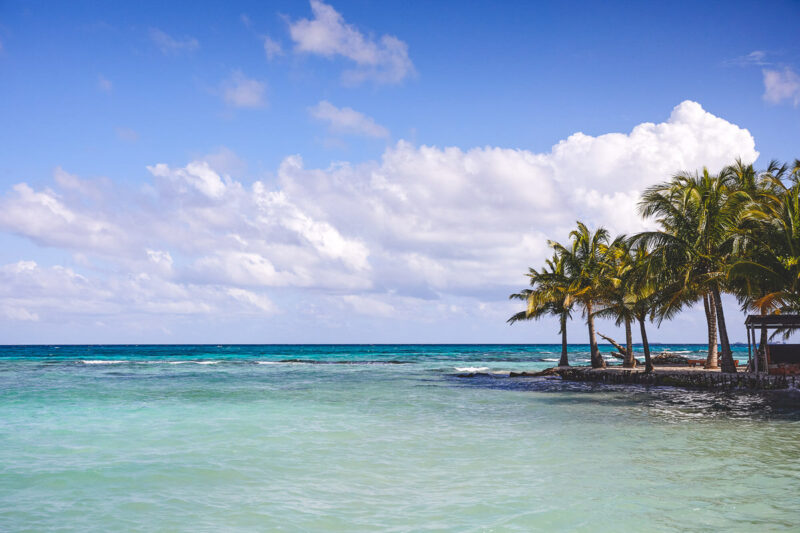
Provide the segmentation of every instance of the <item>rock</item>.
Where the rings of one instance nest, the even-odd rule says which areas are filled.
[[[681,355],[676,354],[668,352],[662,352],[662,353],[652,358],[652,365],[688,365],[688,358]]]
[[[525,371],[521,372],[510,372],[508,377],[538,377],[554,375],[558,374],[556,367],[552,367],[539,372],[529,372]]]

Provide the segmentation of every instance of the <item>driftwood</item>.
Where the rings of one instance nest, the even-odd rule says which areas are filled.
[[[619,344],[613,339],[599,332],[597,332],[598,335],[607,341],[618,350],[619,353],[611,352],[609,354],[618,359],[624,360],[627,353],[627,349]],[[638,365],[644,364],[641,361],[634,359]]]
[[[624,359],[624,356],[628,354],[626,348],[617,343],[615,340],[597,331],[598,336],[602,337],[604,339],[612,345],[617,349],[619,353],[610,352],[612,356],[619,359]]]

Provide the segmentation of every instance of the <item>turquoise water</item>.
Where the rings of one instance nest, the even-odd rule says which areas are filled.
[[[560,346],[82,346],[0,347],[0,531],[584,531],[742,531],[797,530],[800,517],[800,408],[792,395],[723,394],[664,388],[625,388],[538,378],[510,378],[490,372],[545,368],[558,358]],[[577,363],[588,359],[586,346],[572,346],[570,358]],[[703,346],[672,346],[664,348],[702,354]],[[486,374],[467,379],[458,375],[479,369]],[[738,357],[746,360],[746,347],[736,347]]]

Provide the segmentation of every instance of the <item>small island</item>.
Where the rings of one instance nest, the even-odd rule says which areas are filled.
[[[704,168],[702,172],[680,172],[664,182],[646,189],[637,208],[651,229],[632,235],[613,236],[602,226],[593,231],[579,220],[567,243],[547,241],[553,253],[542,268],[529,268],[529,287],[509,297],[526,303],[526,308],[509,318],[508,323],[557,316],[563,345],[558,366],[545,373],[557,374],[566,380],[669,385],[710,388],[780,389],[794,387],[800,371],[800,345],[776,344],[770,340],[788,339],[800,324],[800,216],[800,158],[788,165],[773,161],[761,171],[738,160],[714,175]],[[701,301],[705,312],[708,335],[708,356],[701,360],[663,356],[651,357],[647,324],[658,325]],[[741,370],[731,351],[722,294],[732,294],[748,316],[746,323],[748,338],[748,360]],[[590,366],[571,367],[567,353],[567,324],[577,311],[586,319],[590,350]],[[624,346],[596,330],[595,318],[610,319],[625,329]],[[598,349],[598,336],[613,344],[622,365],[608,365]],[[644,362],[636,360],[633,345],[633,327],[639,324]]]

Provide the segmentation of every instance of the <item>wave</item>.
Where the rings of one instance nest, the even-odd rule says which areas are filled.
[[[98,365],[115,364],[119,364],[127,362],[123,360],[81,360],[80,362],[84,364],[91,365]]]
[[[552,358],[544,358],[540,360],[544,362],[558,362],[559,360],[560,359]]]
[[[477,372],[483,372],[489,370],[489,367],[454,367],[456,371],[463,372],[468,372],[472,373]]]

